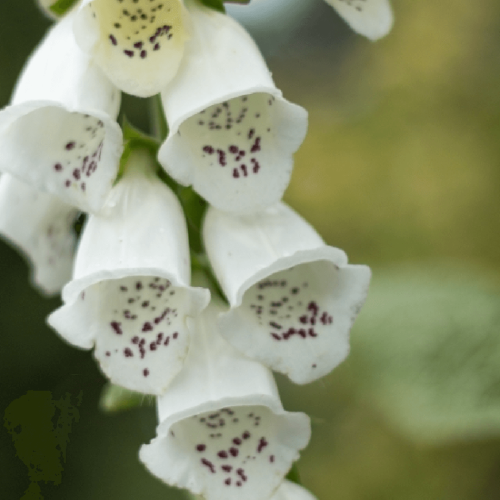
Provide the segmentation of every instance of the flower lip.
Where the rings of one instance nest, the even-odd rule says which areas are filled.
[[[333,7],[354,31],[374,41],[384,36],[391,30],[394,21],[392,9],[389,0],[324,0]]]
[[[1,164],[2,170],[42,190],[57,196],[69,204],[88,212],[95,213],[102,209],[118,170],[118,160],[122,151],[122,133],[120,127],[106,112],[94,109],[84,110],[77,107],[72,108],[58,102],[43,100],[35,100],[9,106],[0,114],[0,145],[4,154]],[[47,135],[47,125],[56,129],[54,134]],[[85,135],[83,139],[77,128]],[[47,124],[44,129],[42,122]],[[52,121],[55,125],[48,125]]]
[[[281,257],[271,264],[261,269],[241,284],[234,296],[228,298],[233,307],[237,307],[241,305],[246,291],[255,284],[271,275],[302,264],[311,263],[317,261],[325,261],[330,262],[338,268],[347,264],[348,260],[345,252],[335,247],[324,246],[317,248],[298,251],[291,255]]]
[[[174,77],[183,58],[185,40],[188,38],[188,19],[182,0],[137,0],[115,3],[98,0],[83,0],[77,13],[74,24],[75,37],[82,50],[93,55],[97,63],[118,88],[128,93],[141,97],[149,97],[160,92]]]
[[[180,277],[172,273],[160,268],[145,267],[139,268],[119,268],[112,270],[102,270],[69,282],[62,290],[62,298],[65,303],[70,304],[75,302],[80,294],[93,285],[110,280],[117,280],[137,276],[152,277],[166,279],[175,287],[183,288],[190,292],[193,302],[194,309],[203,309],[208,303],[210,299],[210,293],[205,289],[196,287],[192,287],[181,281]]]
[[[288,103],[283,97],[282,91],[275,87],[272,82],[268,85],[256,85],[245,88],[232,91],[226,93],[222,96],[217,96],[200,103],[194,104],[192,108],[181,114],[175,116],[174,120],[169,123],[169,135],[166,141],[167,141],[177,133],[182,123],[203,111],[212,106],[221,104],[223,101],[227,101],[241,97],[259,93],[265,94]],[[160,155],[162,154],[161,151],[165,146],[165,142],[160,149]]]

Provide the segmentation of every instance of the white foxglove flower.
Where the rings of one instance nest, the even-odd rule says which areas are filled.
[[[86,211],[96,212],[102,207],[115,179],[122,150],[122,132],[115,121],[120,105],[120,94],[102,73],[76,45],[72,31],[72,13],[55,25],[31,57],[23,71],[13,95],[11,105],[0,112],[0,171],[8,172],[39,189],[56,195],[66,202]]]
[[[306,446],[310,437],[310,425],[308,417],[301,413],[290,413],[283,410],[272,375],[264,366],[240,355],[220,337],[216,329],[215,320],[220,308],[212,303],[195,322],[190,322],[194,337],[185,368],[158,402],[159,425],[157,429],[158,436],[140,449],[140,459],[154,475],[171,485],[189,489],[193,494],[200,494],[207,500],[243,500],[268,499],[278,487],[292,464],[299,456],[298,451]]]
[[[257,359],[270,368],[288,375],[292,381],[300,384],[307,383],[327,374],[347,356],[349,349],[349,332],[354,320],[366,298],[370,277],[370,268],[360,265],[348,265],[345,253],[339,249],[327,246],[313,228],[290,208],[281,203],[257,214],[237,216],[210,208],[205,219],[203,233],[206,250],[216,276],[231,305],[230,311],[221,315],[219,324],[222,335],[235,347],[249,357]]]
[[[186,55],[176,78],[162,93],[162,100],[170,130],[169,135],[159,152],[159,161],[168,173],[183,185],[190,185],[211,204],[222,210],[240,212],[249,212],[259,210],[280,200],[289,182],[293,165],[292,155],[304,140],[307,127],[307,113],[304,109],[285,100],[274,84],[269,71],[256,45],[243,28],[230,17],[193,3],[189,3],[193,31],[192,37],[186,45]]]
[[[55,196],[36,190],[16,179],[8,174],[4,174],[0,179],[0,234],[23,251],[32,265],[34,285],[43,292],[50,295],[60,292],[61,288],[70,280],[76,243],[76,235],[73,229],[73,224],[79,212],[73,207],[63,202]]]
[[[285,480],[281,485],[276,492],[271,498],[271,500],[318,500],[311,493],[301,486],[297,484],[290,481]]]
[[[384,36],[391,30],[393,23],[393,14],[389,0],[324,0],[333,7],[334,7],[354,31],[372,40],[376,40]]]
[[[92,55],[97,63],[116,86],[127,93],[142,97],[147,97],[159,93],[175,76],[184,53],[184,45],[187,38],[187,15],[182,0],[83,0],[74,24],[75,36],[82,50]]]
[[[173,193],[149,170],[151,161],[146,153],[134,152],[128,161],[128,171],[110,194],[107,208],[102,214],[90,217],[81,239],[76,259],[73,280],[64,287],[62,295],[65,304],[49,317],[49,322],[69,343],[82,348],[90,348],[95,345],[95,355],[104,373],[116,384],[143,393],[161,394],[182,367],[190,342],[190,337],[185,317],[197,315],[209,302],[208,290],[190,287],[190,264],[186,225],[180,205]]]

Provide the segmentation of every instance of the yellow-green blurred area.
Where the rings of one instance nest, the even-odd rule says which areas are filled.
[[[321,500],[500,500],[500,3],[496,0],[445,0],[393,1],[396,21],[392,34],[375,44],[351,33],[327,5],[319,0],[280,48],[268,51],[270,68],[285,97],[309,110],[309,134],[296,156],[295,171],[285,199],[316,227],[328,243],[346,250],[352,263],[366,263],[373,268],[373,280],[369,298],[352,332],[351,356],[325,379],[300,388],[278,377],[285,408],[310,413],[313,421],[313,437],[299,464],[302,481]],[[72,402],[80,393],[79,420],[72,423],[59,483],[39,481],[40,493],[26,493],[30,478],[6,427],[0,433],[1,498],[13,499],[174,499],[182,497],[147,474],[137,460],[138,447],[154,436],[155,416],[151,406],[106,415],[98,408],[99,394],[105,382],[89,353],[71,349],[46,327],[43,319],[59,302],[38,297],[28,284],[28,271],[23,258],[5,244],[1,249],[2,279],[0,290],[0,368],[2,412],[29,391],[51,391],[55,407],[70,393]],[[18,71],[48,24],[29,0],[3,0],[0,9],[0,104],[6,104]],[[135,124],[146,127],[144,101],[125,99],[126,112]],[[37,415],[36,401],[28,410]],[[39,458],[39,470],[48,461]]]

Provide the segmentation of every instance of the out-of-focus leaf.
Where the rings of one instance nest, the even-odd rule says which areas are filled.
[[[438,268],[421,268],[386,272],[375,272],[367,303],[360,317],[353,337],[351,363],[363,396],[370,399],[395,425],[415,439],[433,442],[458,440],[500,435],[500,293],[485,279],[475,277],[468,271],[444,271]]]
[[[154,397],[135,392],[113,384],[108,382],[103,388],[99,403],[101,409],[106,412],[115,412],[127,410],[148,404],[154,404]]]

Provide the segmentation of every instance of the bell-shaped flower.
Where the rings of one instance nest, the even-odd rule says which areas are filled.
[[[37,190],[25,184],[8,174],[3,174],[0,180],[0,235],[13,244],[21,249],[31,263],[33,284],[42,292],[49,295],[60,292],[61,288],[70,280],[76,243],[76,234],[73,228],[73,224],[79,212],[72,206],[68,205],[55,196]]]
[[[185,367],[164,395],[158,398],[159,425],[156,438],[140,449],[140,459],[154,475],[171,485],[188,489],[195,494],[201,494],[205,500],[243,500],[268,499],[278,487],[292,464],[299,456],[298,451],[306,446],[310,437],[310,420],[304,413],[290,413],[283,410],[272,375],[263,365],[240,355],[218,334],[215,322],[220,306],[212,303],[196,321],[190,322],[193,340]]]
[[[354,320],[366,298],[370,277],[370,268],[360,265],[348,265],[345,252],[327,245],[309,224],[285,204],[281,203],[257,214],[237,216],[210,208],[205,219],[203,233],[206,250],[216,276],[231,306],[229,311],[221,315],[219,322],[221,334],[236,348],[251,358],[255,358],[274,370],[284,373],[293,381],[300,384],[307,383],[327,374],[347,356],[349,349],[349,332]]]
[[[212,205],[222,210],[238,212],[250,212],[264,208],[280,200],[289,182],[293,165],[292,155],[304,140],[307,127],[307,113],[304,109],[285,100],[274,84],[269,71],[257,47],[249,35],[234,19],[190,1],[188,5],[192,24],[192,37],[186,45],[186,55],[175,79],[162,93],[162,101],[170,129],[168,137],[159,152],[159,161],[168,173],[183,185],[190,185]]]
[[[141,152],[132,152],[125,175],[111,192],[106,209],[99,215],[91,216],[84,230],[76,257],[73,280],[64,287],[62,295],[65,304],[48,318],[49,323],[62,337],[75,346],[89,349],[95,345],[94,354],[105,374],[116,384],[143,393],[161,394],[183,365],[190,342],[190,335],[186,325],[186,316],[196,316],[209,302],[209,291],[190,287],[190,264],[187,231],[181,207],[176,197],[153,173],[149,156]]]
[[[120,106],[120,94],[99,69],[76,45],[72,30],[73,13],[65,17],[53,27],[29,60],[21,75],[13,95],[11,105],[0,112],[0,171],[8,172],[39,189],[56,195],[69,204],[74,205],[85,211],[96,212],[102,207],[115,179],[122,150],[122,133],[115,120]]]
[[[301,486],[293,482],[285,480],[271,498],[270,500],[318,500],[310,492]]]
[[[393,14],[389,0],[324,0],[329,4],[341,15],[354,31],[372,40],[376,40],[384,36],[391,30],[393,23]]]
[[[75,37],[82,50],[92,55],[96,62],[116,86],[127,93],[142,97],[147,97],[159,93],[175,76],[184,53],[184,45],[188,35],[188,20],[186,11],[182,0],[83,0],[74,23]]]

